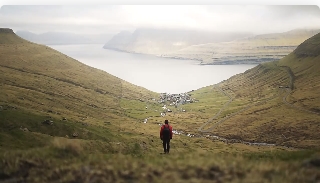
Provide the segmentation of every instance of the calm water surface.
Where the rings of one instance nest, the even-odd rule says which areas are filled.
[[[141,86],[152,91],[159,92],[176,93],[180,93],[198,89],[202,87],[218,83],[236,74],[241,73],[257,65],[198,65],[199,61],[168,59],[155,57],[155,56],[139,54],[133,54],[104,49],[102,44],[88,44],[86,45],[48,45],[51,47],[85,64],[105,71],[111,74],[136,85]]]

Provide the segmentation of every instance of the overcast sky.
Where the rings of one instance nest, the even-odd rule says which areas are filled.
[[[282,32],[298,28],[319,28],[320,24],[320,9],[316,6],[308,6],[304,5],[294,6],[290,5],[278,6],[260,6],[238,5],[240,6],[216,5],[205,6],[199,5],[130,5],[78,6],[14,6],[2,6],[0,12],[0,27],[6,27],[11,28],[15,31],[22,30],[27,30],[36,33],[41,33],[51,31],[82,33],[116,33],[122,30],[133,30],[140,27],[150,27],[173,28],[192,29],[222,31],[240,31],[251,32],[255,34],[278,32]]]

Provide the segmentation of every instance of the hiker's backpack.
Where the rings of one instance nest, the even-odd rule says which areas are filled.
[[[166,138],[170,138],[170,129],[169,125],[164,125],[163,133],[163,137]]]

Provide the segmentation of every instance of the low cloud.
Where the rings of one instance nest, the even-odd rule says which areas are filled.
[[[133,30],[140,27],[155,27],[168,28],[191,29],[214,31],[241,31],[250,32],[258,34],[263,33],[278,32],[282,32],[298,28],[319,28],[320,22],[320,9],[316,6],[308,6],[304,5],[294,6],[290,5],[276,6],[256,6],[240,5],[236,6],[224,5],[198,6],[190,5],[136,5],[128,6],[111,5],[107,6],[3,6],[0,11],[0,26],[12,28],[14,31],[21,30],[27,30],[38,33],[53,31],[61,31],[81,33],[116,33],[122,30]]]

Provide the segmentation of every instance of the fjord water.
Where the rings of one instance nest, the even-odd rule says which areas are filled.
[[[115,76],[131,83],[145,88],[155,92],[180,93],[198,89],[207,86],[218,83],[232,76],[245,71],[257,65],[199,65],[200,61],[161,58],[151,55],[135,54],[103,49],[101,44],[85,44],[83,45],[47,45],[52,48],[69,56],[85,64],[101,70],[103,70]]]

